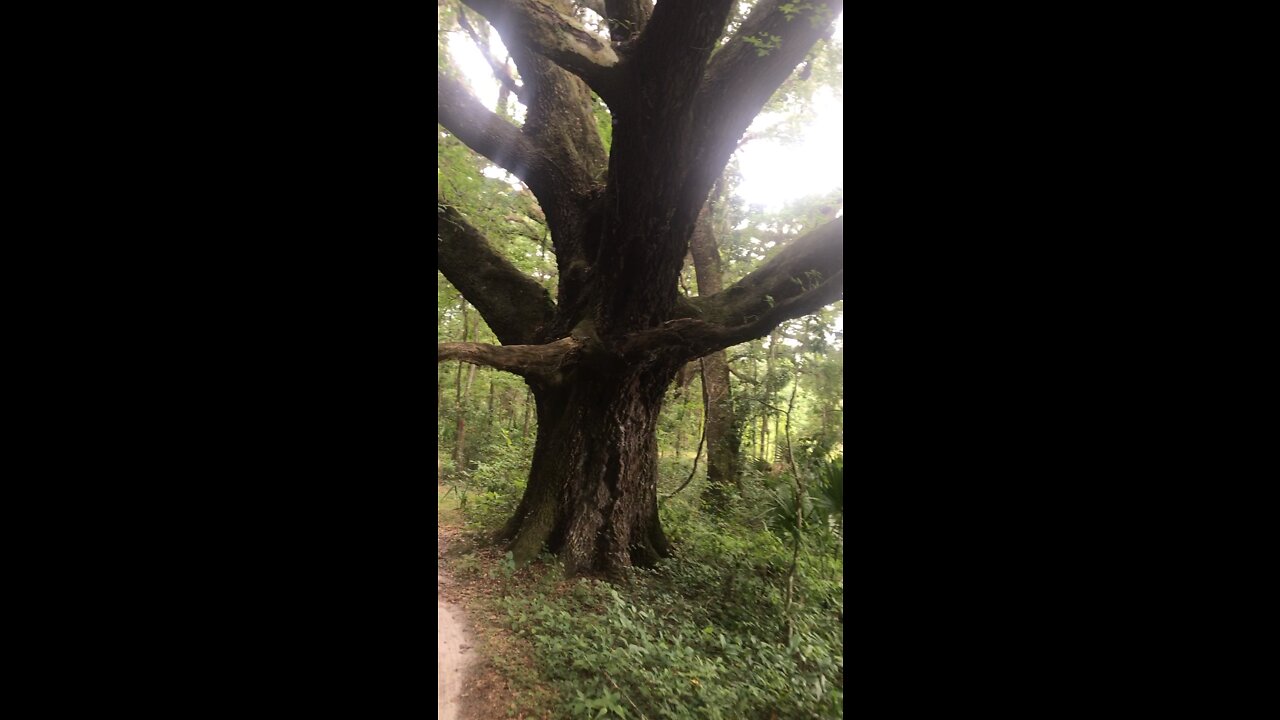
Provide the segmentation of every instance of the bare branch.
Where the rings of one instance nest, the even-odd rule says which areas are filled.
[[[490,66],[496,79],[522,102],[527,103],[527,92],[522,86],[518,86],[505,64],[498,62],[493,55],[487,38],[482,38],[473,27],[467,17],[465,12],[459,7],[458,18],[460,26],[467,32]]]
[[[463,0],[471,7],[486,17],[505,37],[521,43],[583,79],[591,88],[607,102],[618,93],[617,73],[612,70],[618,63],[618,56],[608,44],[587,30],[575,19],[559,12],[543,0]]]
[[[574,261],[585,263],[583,244],[590,235],[584,229],[604,188],[608,160],[594,114],[591,90],[583,80],[542,54],[537,37],[527,38],[531,17],[544,24],[532,23],[535,29],[547,24],[546,12],[561,18],[551,7],[569,9],[568,0],[466,0],[467,4],[482,13],[500,34],[518,69],[525,95],[521,98],[528,111],[519,133],[527,163],[523,179],[545,213],[561,278],[568,278],[567,265]],[[561,301],[572,301],[575,292],[561,280]],[[551,39],[560,38],[563,33],[547,31]],[[603,48],[604,40],[596,40]]]
[[[554,314],[555,307],[548,293],[532,278],[519,271],[488,242],[484,236],[464,219],[458,211],[438,197],[438,263],[441,272],[480,313],[499,340],[505,344],[527,344],[535,342]]]
[[[498,346],[471,342],[438,344],[438,363],[450,360],[456,360],[506,371],[546,384],[558,384],[562,381],[563,371],[573,362],[581,343],[578,339],[567,337],[552,343],[540,345],[508,345]]]
[[[486,108],[473,97],[461,83],[438,72],[438,122],[467,145],[530,185],[534,184],[532,180],[538,157],[530,142],[515,125]]]

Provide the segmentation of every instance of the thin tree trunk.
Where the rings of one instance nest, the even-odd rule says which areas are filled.
[[[774,387],[775,378],[775,361],[779,340],[780,330],[776,327],[769,336],[769,344],[766,359],[766,370],[762,388],[765,403],[773,405],[777,388]],[[761,458],[771,466],[777,461],[775,457],[777,444],[776,436],[777,424],[775,419],[774,437],[773,444],[769,445],[769,412],[767,407],[762,407],[762,421]]]
[[[786,458],[799,486],[801,491],[806,490],[794,458],[790,432],[792,414],[800,379],[800,367],[798,362],[795,367],[795,375],[787,409],[784,430]]]
[[[798,557],[800,545],[800,533],[798,532],[793,538],[793,555],[787,577],[787,588],[784,609],[784,615],[786,626],[786,643],[790,645],[793,635],[794,627],[791,612],[794,596],[794,587],[796,571],[798,566]],[[801,518],[801,507],[797,498],[797,524]]]
[[[462,377],[464,363],[459,360],[455,382],[455,415],[456,419],[454,453],[455,468],[458,472],[466,469],[465,458],[465,440],[466,426],[463,385]],[[463,329],[463,342],[467,342],[469,333],[467,304],[464,300],[462,307]]]
[[[763,433],[757,429],[760,426],[753,419],[751,423],[753,438],[753,443],[752,447],[755,452],[755,458],[758,465],[763,460]],[[757,395],[762,398],[764,390],[764,386],[759,377],[759,368],[758,363],[755,359],[755,344],[753,342],[751,371],[754,382],[753,386]],[[762,414],[765,412],[764,407],[757,406]],[[762,340],[760,343],[760,351],[764,348]]]
[[[782,419],[780,413],[773,416],[774,423],[773,434],[774,441],[773,448],[771,455],[771,462],[776,464],[783,459],[783,448],[780,442],[781,434],[780,430]]]
[[[707,438],[707,418],[705,399],[704,393],[703,419],[700,430],[697,448],[689,475],[686,479],[679,487],[663,499],[669,499],[681,491],[690,484],[695,477],[699,460],[702,454],[703,448]]]
[[[795,485],[796,534],[794,538],[793,556],[788,575],[788,582],[784,614],[786,618],[786,640],[789,645],[793,635],[794,627],[791,611],[793,603],[795,578],[798,566],[798,555],[804,528],[803,508],[807,490],[806,486],[795,462],[792,447],[790,434],[791,418],[799,382],[799,366],[796,365],[793,386],[786,412],[785,432],[786,452]]]
[[[757,460],[762,463],[765,462],[768,436],[768,421],[769,419],[767,410],[762,408],[761,412],[760,433],[760,445]]]
[[[702,357],[702,387],[706,420],[705,434],[707,450],[707,484],[703,494],[704,507],[714,511],[726,509],[731,490],[741,491],[738,457],[741,440],[737,421],[734,415],[730,391],[729,368],[726,353],[722,350]],[[711,209],[710,203],[702,212],[691,241],[691,248],[699,295],[705,296],[723,291],[723,278],[720,257],[711,224]]]
[[[683,396],[676,422],[676,435],[674,445],[674,458],[678,464],[682,458],[682,444],[684,433],[685,423],[685,419],[688,413],[688,409],[690,397],[686,390]]]
[[[491,380],[489,384],[489,390],[487,408],[487,413],[485,423],[485,433],[487,437],[491,432],[493,423],[495,392],[495,383]]]

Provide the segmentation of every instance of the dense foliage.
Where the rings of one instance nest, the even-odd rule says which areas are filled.
[[[729,515],[705,516],[692,493],[675,497],[663,506],[664,518],[680,551],[653,570],[636,570],[629,583],[614,585],[600,580],[565,580],[559,562],[548,555],[515,577],[509,559],[488,569],[503,590],[488,600],[502,626],[530,643],[536,658],[538,680],[556,688],[552,717],[587,718],[828,718],[840,716],[843,699],[843,513],[841,464],[827,463],[814,476],[799,533],[786,498],[792,477],[754,478]],[[465,516],[477,530],[496,517],[474,501]],[[482,562],[477,556],[463,556],[456,561],[463,572],[481,572]],[[517,698],[511,708],[532,711],[543,709],[520,704],[529,698]]]

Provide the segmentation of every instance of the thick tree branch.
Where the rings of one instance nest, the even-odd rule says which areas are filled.
[[[475,99],[461,83],[438,72],[438,122],[468,146],[530,185],[535,183],[533,176],[538,165],[538,155],[530,142],[516,126],[485,107]]]
[[[843,8],[843,0],[814,0],[804,3],[785,2],[781,0],[761,0],[731,39],[716,54],[709,64],[696,101],[694,141],[696,160],[686,186],[688,197],[701,199],[720,175],[745,131],[774,93],[804,59],[818,40],[829,33],[830,27]]]
[[[745,325],[767,317],[777,317],[770,330],[782,321],[806,314],[841,297],[843,287],[831,288],[831,282],[843,272],[843,218],[837,218],[798,238],[762,266],[722,292],[703,297],[691,298],[691,303],[700,310],[702,319],[728,326]],[[789,306],[787,312],[778,312],[783,305]],[[834,297],[827,294],[836,289]],[[791,315],[790,310],[801,310]]]
[[[451,359],[510,372],[541,383],[554,385],[562,382],[564,370],[573,363],[581,342],[571,336],[552,343],[540,345],[508,345],[498,346],[471,342],[438,344],[438,363]]]
[[[663,108],[681,108],[702,80],[704,69],[726,25],[736,0],[703,0],[692,2],[678,1],[658,3],[636,42],[634,71],[643,85],[661,90]],[[613,4],[628,5],[627,0]]]
[[[555,308],[548,293],[532,278],[521,272],[491,246],[484,236],[466,221],[457,210],[438,199],[438,263],[441,272],[478,311],[501,342],[508,345],[532,344],[552,318]]]
[[[629,335],[620,342],[618,351],[626,356],[676,348],[681,356],[691,359],[766,335],[781,322],[811,313],[843,297],[843,221],[842,217],[824,225],[798,239],[761,267],[721,293],[689,300],[695,317],[673,319],[658,328]]]
[[[609,334],[623,327],[653,327],[668,317],[677,300],[677,281],[697,213],[706,199],[705,191],[695,204],[682,197],[682,186],[693,158],[694,100],[708,60],[723,29],[734,0],[704,0],[700,2],[667,1],[658,3],[631,56],[622,65],[633,88],[619,103],[610,103],[614,126],[604,207],[612,208],[591,261],[602,269],[603,293],[598,312],[602,332]]]
[[[613,69],[618,63],[618,56],[608,44],[584,28],[576,19],[561,13],[544,0],[464,0],[466,4],[482,14],[507,38],[509,48],[513,39],[583,79],[594,91],[608,102],[619,91],[617,74]]]
[[[653,0],[604,0],[605,12],[601,14],[606,18],[610,32],[611,40],[615,43],[628,43],[642,32],[653,10]]]
[[[705,356],[716,351],[766,336],[777,325],[787,320],[807,315],[843,297],[843,271],[838,271],[826,280],[802,294],[773,305],[762,315],[748,317],[743,324],[730,326],[697,319],[679,319],[670,321],[659,328],[638,332],[626,337],[617,346],[615,353],[621,356],[636,358],[658,352],[675,350],[679,357],[686,360]]]
[[[573,12],[568,0],[465,0],[470,7],[482,13],[499,32],[518,69],[523,88],[526,116],[520,132],[527,162],[524,179],[545,214],[560,276],[559,302],[572,306],[582,287],[569,270],[573,262],[585,266],[588,258],[582,245],[598,236],[587,229],[603,191],[608,160],[594,114],[591,90],[584,81],[543,54],[542,42],[567,42],[555,20]],[[608,43],[594,39],[603,48]]]

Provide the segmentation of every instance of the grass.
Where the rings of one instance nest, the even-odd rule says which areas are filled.
[[[438,524],[451,527],[460,527],[464,520],[460,507],[460,498],[457,492],[446,486],[438,485]]]
[[[677,500],[664,512],[671,533],[680,540],[679,558],[654,571],[638,572],[629,584],[615,585],[597,580],[565,579],[560,562],[546,554],[523,570],[513,572],[501,548],[485,545],[478,533],[455,545],[449,561],[471,617],[476,620],[479,645],[488,675],[476,692],[488,696],[493,718],[649,718],[726,720],[841,717],[843,693],[843,628],[836,615],[842,608],[839,562],[816,545],[802,555],[803,571],[797,581],[796,638],[788,644],[782,618],[789,551],[787,543],[765,530],[737,529],[699,517],[694,502]]]
[[[586,719],[631,718],[686,720],[842,718],[843,684],[843,554],[840,539],[818,525],[806,532],[794,578],[789,579],[793,539],[768,521],[770,476],[752,476],[719,518],[705,514],[700,501],[704,480],[703,456],[696,479],[677,496],[660,504],[663,526],[676,548],[676,557],[653,570],[636,572],[628,583],[616,585],[596,580],[565,579],[561,563],[547,554],[516,572],[502,549],[487,542],[488,529],[506,515],[496,511],[518,496],[523,484],[503,482],[514,470],[505,466],[466,496],[465,511],[456,492],[438,486],[438,521],[452,533],[447,560],[455,591],[475,625],[482,670],[475,680],[483,717]],[[663,457],[660,496],[664,496],[689,477],[674,458]],[[794,582],[795,599],[789,603],[787,588]]]

